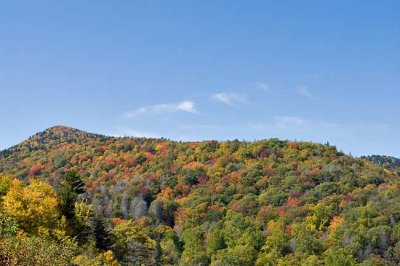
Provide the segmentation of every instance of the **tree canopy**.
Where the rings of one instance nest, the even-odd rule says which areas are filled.
[[[0,247],[1,260],[13,259],[22,256],[14,245],[25,247],[27,255],[37,238],[46,239],[44,246],[38,246],[40,253],[50,248],[60,259],[67,258],[79,265],[194,265],[395,265],[400,264],[400,180],[397,171],[342,153],[332,146],[306,142],[297,142],[272,139],[252,142],[234,141],[175,142],[163,139],[128,138],[114,138],[58,127],[38,134],[20,144],[0,153],[0,206],[4,215],[0,223],[3,243]]]

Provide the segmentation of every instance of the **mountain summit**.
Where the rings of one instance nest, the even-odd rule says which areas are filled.
[[[2,152],[7,153],[14,151],[20,151],[25,150],[29,151],[38,150],[45,150],[49,148],[53,148],[58,145],[72,143],[84,143],[90,140],[101,138],[112,138],[102,135],[98,134],[90,133],[74,128],[65,126],[58,125],[49,128],[43,131],[37,133],[19,144],[16,145]]]
[[[83,180],[86,191],[79,196],[85,198],[91,209],[97,216],[112,222],[116,238],[124,249],[114,249],[117,258],[123,262],[134,261],[133,265],[278,265],[283,261],[289,261],[291,265],[329,265],[338,260],[338,265],[398,265],[400,256],[400,179],[398,174],[360,158],[354,158],[339,151],[332,146],[308,142],[294,142],[271,139],[251,142],[231,141],[176,142],[163,139],[129,138],[117,138],[94,134],[63,126],[55,126],[37,134],[25,141],[0,153],[0,172],[25,181],[42,180],[48,182],[57,190],[67,174],[76,173]],[[121,240],[126,235],[124,230],[128,230],[132,238]]]
[[[36,134],[30,138],[28,139],[31,140],[37,140],[41,139],[43,142],[51,140],[55,140],[57,139],[61,141],[71,141],[75,140],[76,141],[81,140],[85,138],[89,138],[104,137],[103,135],[91,133],[74,128],[66,126],[58,125],[56,125]]]

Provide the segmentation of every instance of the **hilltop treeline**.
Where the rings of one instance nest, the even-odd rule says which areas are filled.
[[[3,198],[1,207],[4,214],[1,226],[3,242],[0,252],[14,259],[21,255],[13,243],[18,242],[19,247],[60,258],[60,264],[93,265],[331,265],[397,265],[400,261],[400,182],[397,174],[367,161],[346,155],[331,146],[305,142],[291,142],[274,139],[252,142],[234,141],[178,142],[161,139],[129,138],[112,138],[63,127],[55,127],[38,134],[0,154],[0,172],[8,176],[0,187]],[[40,209],[42,200],[54,209],[48,218],[44,211],[31,211],[29,217],[19,214],[20,201],[24,208]],[[35,245],[38,240],[46,239],[45,246]],[[39,186],[40,193],[34,189]]]
[[[393,157],[389,156],[377,155],[372,155],[368,156],[364,156],[360,158],[365,159],[375,164],[379,165],[392,171],[397,171],[395,172],[400,173],[400,159]]]

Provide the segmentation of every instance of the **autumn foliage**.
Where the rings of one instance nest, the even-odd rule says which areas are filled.
[[[67,239],[71,245],[65,250],[58,247],[60,252],[74,251],[70,258],[80,265],[100,263],[131,265],[375,265],[395,265],[400,263],[400,217],[398,211],[400,207],[400,180],[394,168],[384,169],[365,160],[347,155],[332,146],[306,142],[284,141],[273,139],[252,142],[236,141],[175,142],[163,139],[117,138],[102,136],[64,127],[55,127],[36,135],[18,145],[0,153],[0,181],[1,207],[6,216],[0,227],[3,232],[15,232],[26,237],[49,237],[56,241]],[[65,182],[67,173],[74,173],[71,183]],[[3,233],[7,238],[14,233]]]

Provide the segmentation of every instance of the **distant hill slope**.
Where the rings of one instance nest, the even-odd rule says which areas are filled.
[[[292,142],[273,139],[252,142],[228,141],[179,142],[160,139],[107,137],[61,126],[56,126],[35,135],[22,143],[0,153],[0,172],[12,175],[26,181],[31,178],[39,178],[45,180],[57,188],[57,183],[68,170],[76,170],[83,178],[88,191],[87,195],[95,211],[105,217],[129,219],[149,218],[152,235],[157,242],[157,233],[160,228],[174,228],[175,242],[158,242],[159,249],[169,249],[154,254],[169,254],[168,261],[161,255],[155,258],[161,265],[279,265],[353,265],[357,262],[366,265],[394,265],[400,262],[400,183],[397,175],[365,160],[354,158],[337,151],[335,147],[309,142]]]
[[[369,156],[366,156],[360,157],[367,160],[373,163],[381,166],[390,170],[400,172],[400,159],[393,157],[389,156],[377,155],[373,155]]]
[[[19,152],[24,150],[28,150],[30,151],[51,148],[55,146],[60,144],[73,143],[83,143],[91,139],[105,139],[108,137],[98,134],[90,133],[73,128],[65,126],[54,126],[36,134],[24,141],[19,144],[12,147],[2,152]]]

